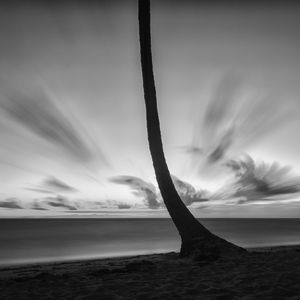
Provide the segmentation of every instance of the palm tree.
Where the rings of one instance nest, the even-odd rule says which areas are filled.
[[[153,71],[151,47],[150,18],[150,0],[138,0],[139,31],[141,60],[145,106],[146,107],[146,114],[148,138],[149,146],[156,177],[163,200],[170,215],[181,237],[181,256],[187,256],[195,254],[205,257],[218,256],[223,253],[235,250],[241,251],[242,249],[214,235],[201,224],[197,221],[182,201],[175,188],[164,156],[157,105],[156,92]]]

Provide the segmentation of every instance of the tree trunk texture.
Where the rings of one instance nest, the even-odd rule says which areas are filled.
[[[239,252],[243,252],[243,249],[228,242],[214,235],[195,219],[189,210],[182,201],[175,188],[164,156],[157,105],[156,91],[153,70],[151,47],[150,10],[150,0],[138,0],[139,35],[144,97],[146,108],[146,117],[148,138],[149,146],[156,177],[161,194],[167,209],[181,237],[181,256],[192,256],[196,255],[198,259],[206,259],[208,258],[215,259],[226,253]]]

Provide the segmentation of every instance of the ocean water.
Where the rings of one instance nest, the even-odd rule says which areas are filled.
[[[94,219],[0,219],[0,265],[68,260],[109,257],[173,251],[179,250],[180,240],[176,230],[170,219]],[[244,247],[252,247],[300,244],[300,219],[202,219],[201,222],[214,233],[232,242]]]

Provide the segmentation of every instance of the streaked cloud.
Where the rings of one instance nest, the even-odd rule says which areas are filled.
[[[53,176],[50,176],[45,179],[39,184],[35,186],[26,187],[25,189],[39,193],[51,194],[62,193],[74,193],[78,192],[78,190],[57,178]]]
[[[53,190],[59,192],[77,192],[78,190],[62,181],[53,176],[46,178],[42,184],[43,187],[50,189],[48,190]]]
[[[128,186],[131,190],[132,194],[142,199],[146,206],[151,209],[156,209],[160,207],[162,205],[160,201],[158,200],[156,187],[151,183],[145,181],[140,178],[132,176],[128,176],[124,175],[125,176],[117,176],[109,179],[109,181],[114,183]]]
[[[172,175],[172,179],[174,183],[176,189],[180,197],[187,206],[189,206],[194,203],[207,202],[208,200],[208,191],[204,190],[196,190],[193,185],[187,182],[180,179],[174,175]]]
[[[35,200],[32,204],[31,207],[31,209],[38,210],[47,210],[47,208],[43,206],[40,202],[40,201]]]
[[[0,207],[3,208],[16,209],[20,209],[24,208],[19,204],[19,201],[15,198],[7,198],[7,199],[0,201]]]
[[[165,207],[162,197],[158,189],[151,183],[145,181],[140,178],[132,176],[118,176],[109,179],[111,182],[128,186],[131,190],[134,195],[143,199],[144,203],[148,208],[153,209],[161,208]],[[192,205],[193,203],[208,202],[208,191],[200,190],[196,190],[191,184],[180,179],[174,175],[172,175],[172,179],[176,189],[183,202],[188,206]]]
[[[69,200],[66,198],[59,195],[55,197],[46,197],[45,199],[46,204],[52,207],[58,208],[62,208],[70,210],[77,210],[77,208],[75,205],[71,204]]]
[[[194,132],[194,136],[191,145],[185,148],[187,153],[191,156],[194,165],[203,168],[201,161],[210,168],[213,168],[215,164],[223,162],[231,158],[244,152],[245,147],[257,142],[263,137],[295,119],[292,102],[288,105],[282,106],[282,99],[277,95],[271,95],[247,85],[238,74],[227,73],[223,76],[217,85],[213,89],[212,95],[208,102],[204,116]]]
[[[118,209],[130,209],[131,207],[131,205],[125,203],[121,203],[119,204],[118,205]]]
[[[300,177],[292,174],[290,166],[282,166],[277,162],[270,163],[254,161],[249,155],[244,155],[242,158],[234,160],[230,160],[226,163],[226,167],[232,171],[234,175],[234,181],[221,189],[218,196],[221,198],[233,198],[238,199],[237,203],[241,204],[250,202],[265,201],[287,200],[295,198],[300,192]]]
[[[84,134],[83,130],[80,130],[79,124],[74,124],[68,117],[69,111],[66,111],[66,108],[59,108],[45,91],[41,88],[37,88],[32,90],[20,89],[7,91],[1,99],[0,104],[0,109],[16,123],[25,128],[45,141],[58,147],[67,154],[83,163],[87,163],[98,159],[104,164],[108,165],[108,161],[100,150],[95,151],[96,147],[94,143]]]
[[[30,191],[36,192],[38,193],[51,194],[54,192],[40,188],[30,187],[26,187],[23,189]]]

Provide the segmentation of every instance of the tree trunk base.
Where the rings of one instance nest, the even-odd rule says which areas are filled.
[[[208,236],[198,237],[186,241],[182,241],[180,253],[180,257],[187,257],[192,259],[196,261],[200,261],[209,262],[218,260],[219,258],[234,257],[243,255],[248,253],[246,249],[242,248],[231,243],[215,235],[212,234]]]

